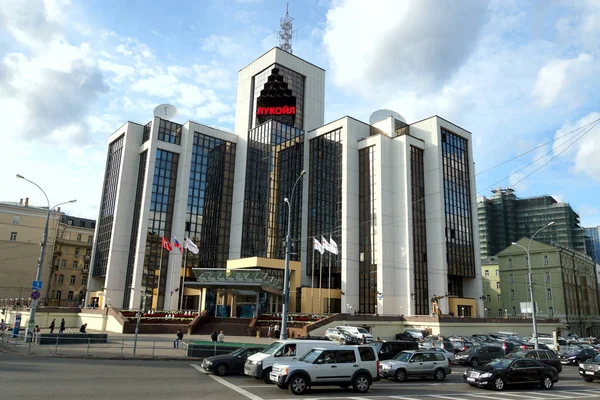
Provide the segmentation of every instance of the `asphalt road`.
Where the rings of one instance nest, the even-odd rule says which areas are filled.
[[[293,399],[353,399],[446,400],[529,400],[576,399],[584,398],[600,400],[600,382],[586,383],[578,376],[576,367],[565,367],[560,375],[560,380],[550,392],[539,389],[512,389],[502,392],[473,388],[462,382],[462,367],[454,368],[453,373],[440,383],[419,379],[401,383],[386,381],[377,382],[368,393],[359,395],[351,391],[333,387],[315,388],[303,397],[293,396],[290,392],[245,376],[232,376],[221,378],[205,374],[196,369],[197,363],[187,361],[115,360],[14,356],[0,352],[0,400],[27,400],[39,398],[44,400],[65,399],[113,400],[128,399],[159,400],[216,399],[256,400]]]

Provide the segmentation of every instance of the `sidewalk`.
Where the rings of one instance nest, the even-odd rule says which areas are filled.
[[[187,342],[202,341],[210,341],[210,335],[186,335],[178,350],[172,346],[176,335],[172,334],[150,334],[138,335],[134,356],[134,347],[135,335],[102,331],[88,330],[88,333],[103,333],[108,335],[108,343],[90,343],[85,339],[79,344],[40,345],[36,343],[27,343],[22,336],[14,340],[7,332],[0,341],[0,352],[17,355],[30,356],[83,358],[116,359],[146,359],[169,360],[197,360],[197,358],[185,357],[184,352]],[[267,345],[273,342],[273,339],[247,336],[226,336],[225,343],[239,343],[247,345],[253,345],[258,344]],[[49,333],[49,329],[43,329],[41,333]],[[71,333],[64,333],[65,337]]]

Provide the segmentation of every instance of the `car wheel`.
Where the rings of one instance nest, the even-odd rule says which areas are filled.
[[[394,375],[394,380],[398,382],[402,382],[406,381],[407,377],[407,374],[405,370],[403,369],[397,369]]]
[[[215,369],[215,371],[216,375],[220,376],[224,376],[227,375],[228,371],[228,366],[225,364],[219,364]]]
[[[346,343],[346,341],[343,337],[341,340],[340,338],[340,343],[341,345],[345,345]]]
[[[552,389],[553,385],[553,382],[551,376],[547,375],[543,377],[541,385],[543,389],[549,390]]]
[[[470,362],[471,367],[476,367],[480,365],[479,360],[476,358],[472,358]]]
[[[442,368],[438,368],[434,373],[434,380],[437,381],[442,381],[444,380],[446,375]]]
[[[261,378],[265,384],[270,384],[274,383],[270,378],[269,376],[271,371],[271,368],[267,368],[269,369],[264,370],[261,377]]]
[[[493,386],[494,390],[500,391],[504,389],[505,385],[505,382],[503,378],[501,377],[496,377],[493,382]]]
[[[295,375],[297,376],[293,376],[289,383],[289,389],[292,394],[297,395],[301,395],[305,393],[308,387],[308,383],[305,377],[301,375]]]
[[[583,376],[584,381],[587,382],[593,382],[594,380],[594,378],[593,377]]]
[[[370,381],[367,375],[363,374],[358,374],[360,375],[357,375],[352,383],[354,391],[360,393],[365,393],[369,390],[370,386]]]

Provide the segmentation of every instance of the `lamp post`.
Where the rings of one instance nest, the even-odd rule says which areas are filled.
[[[527,248],[515,242],[511,244],[522,248],[526,251],[528,264],[529,290],[532,306],[532,317],[533,333],[535,349],[538,350],[539,348],[539,344],[537,330],[537,326],[535,304],[532,276],[531,268],[530,247],[531,243],[536,235],[541,231],[549,227],[554,224],[554,220],[543,227],[537,230],[532,236],[529,240]]]
[[[282,311],[281,334],[281,340],[287,340],[288,337],[287,332],[287,322],[289,303],[289,277],[290,279],[289,263],[291,243],[290,237],[291,233],[291,201],[293,201],[293,197],[296,186],[302,177],[306,175],[306,171],[304,169],[296,180],[292,188],[290,199],[286,198],[284,200],[288,207],[288,222],[286,240],[285,265],[284,270],[284,279],[283,298]]]
[[[43,238],[40,249],[40,256],[38,260],[37,270],[36,275],[36,281],[41,281],[41,275],[47,241],[48,233],[49,221],[52,210],[61,205],[76,202],[76,200],[72,200],[65,202],[60,203],[50,208],[50,203],[48,197],[43,189],[39,185],[32,181],[26,178],[21,175],[17,174],[16,177],[24,180],[34,185],[41,190],[45,197],[47,202],[48,211],[44,231]],[[31,306],[29,321],[28,326],[31,327],[35,326],[35,314],[38,300],[33,300]]]

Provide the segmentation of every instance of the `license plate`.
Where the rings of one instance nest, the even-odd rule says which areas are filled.
[[[475,382],[475,378],[468,377],[467,380],[467,382]]]
[[[594,375],[595,374],[594,371],[585,371],[585,374],[590,375]]]

